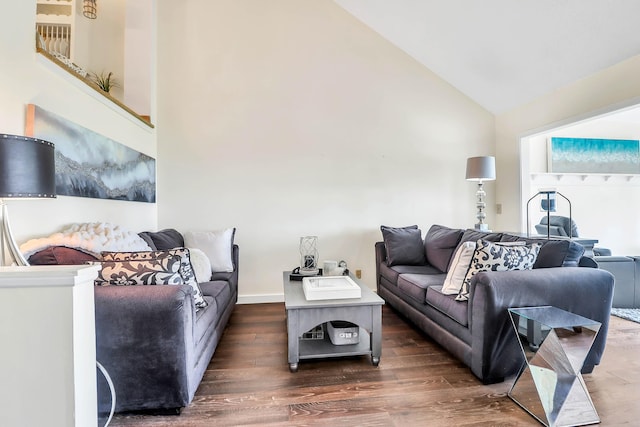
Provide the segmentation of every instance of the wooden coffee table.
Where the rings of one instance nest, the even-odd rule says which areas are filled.
[[[288,360],[290,371],[295,373],[298,369],[298,361],[304,359],[326,358],[363,355],[370,355],[373,366],[378,366],[381,355],[382,330],[381,325],[383,299],[358,281],[355,277],[351,276],[361,289],[361,298],[307,301],[304,295],[301,281],[293,281],[289,279],[290,271],[284,271],[283,277],[285,304],[287,319],[288,347]],[[358,344],[333,345],[326,333],[323,339],[301,339],[304,333],[323,323],[338,320],[347,321],[360,326],[360,340]]]

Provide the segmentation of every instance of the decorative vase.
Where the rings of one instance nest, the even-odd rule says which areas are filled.
[[[318,265],[317,236],[306,236],[300,238],[300,244],[299,249],[301,258],[300,261],[300,270],[301,274],[307,274],[311,275],[319,273]]]

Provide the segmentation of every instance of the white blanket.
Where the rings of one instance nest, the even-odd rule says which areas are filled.
[[[125,229],[119,226],[108,223],[80,223],[71,225],[59,232],[46,237],[29,240],[20,246],[20,250],[27,259],[32,255],[37,252],[51,246],[64,246],[82,250],[99,256],[101,251],[149,251],[151,249],[145,241],[135,233]]]

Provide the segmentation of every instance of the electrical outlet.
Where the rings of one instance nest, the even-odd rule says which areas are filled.
[[[496,213],[498,214],[502,214],[502,205],[503,204],[499,203],[497,204],[496,205]]]
[[[357,269],[355,273],[357,278],[360,279],[361,279],[362,275],[362,270],[358,269]]]

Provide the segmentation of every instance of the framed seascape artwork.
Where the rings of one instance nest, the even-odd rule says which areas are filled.
[[[55,143],[56,190],[58,195],[156,203],[156,170],[155,159],[67,120],[38,106],[28,104],[26,134]]]
[[[614,174],[640,174],[640,140],[574,138],[554,137],[549,140],[548,153],[548,166],[549,172],[558,173],[591,173]]]

